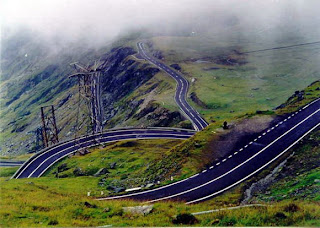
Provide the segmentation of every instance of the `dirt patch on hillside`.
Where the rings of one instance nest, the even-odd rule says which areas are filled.
[[[223,56],[219,56],[213,60],[216,64],[228,66],[239,66],[244,65],[248,63],[244,56],[236,53],[231,53],[231,54]]]
[[[154,100],[154,96],[155,98],[157,88],[154,88],[145,98],[143,102],[140,106],[138,111],[136,112],[139,113],[144,109],[145,109],[150,102],[152,103]]]
[[[190,59],[186,60],[195,63],[214,63],[217,65],[221,65],[219,66],[215,66],[210,68],[206,68],[203,70],[207,71],[214,70],[219,70],[221,66],[229,67],[240,66],[244,65],[248,63],[247,56],[242,54],[241,53],[238,49],[228,50],[230,49],[226,50],[222,50],[224,51],[220,54],[213,56],[205,56],[200,59]]]
[[[204,108],[208,109],[206,108],[208,108],[206,104],[202,101],[201,101],[195,92],[192,92],[190,95],[191,100],[201,107]]]
[[[278,117],[275,117],[267,115],[257,116],[245,119],[241,121],[234,123],[230,124],[228,130],[222,130],[222,129],[217,132],[219,135],[218,139],[213,141],[209,142],[207,150],[209,155],[214,156],[211,160],[219,160],[219,158],[224,157],[232,153],[237,149],[242,147],[255,138],[263,131],[270,126],[276,121],[278,121]]]

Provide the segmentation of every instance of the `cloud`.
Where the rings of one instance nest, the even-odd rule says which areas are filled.
[[[58,39],[65,42],[86,41],[93,44],[100,44],[112,40],[124,32],[139,29],[146,29],[157,32],[160,28],[164,31],[174,31],[188,26],[192,29],[205,30],[223,29],[225,22],[234,19],[245,29],[260,29],[260,31],[281,25],[289,26],[299,24],[303,27],[311,25],[315,27],[315,22],[320,19],[317,11],[320,5],[318,0],[265,0],[261,1],[253,0],[3,0],[1,7],[2,22],[3,26],[12,29],[23,26],[44,37],[51,40]],[[320,34],[319,29],[314,27],[313,32]]]

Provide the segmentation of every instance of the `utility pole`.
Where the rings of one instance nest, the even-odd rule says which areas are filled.
[[[83,66],[78,63],[71,63],[74,67],[77,72],[68,77],[71,78],[77,77],[78,81],[78,90],[79,94],[78,109],[77,123],[77,127],[76,131],[80,130],[78,120],[80,113],[81,107],[80,107],[82,103],[85,103],[88,111],[87,115],[90,117],[90,126],[92,134],[95,134],[103,131],[103,112],[101,96],[101,82],[100,84],[101,69],[97,69],[105,63],[98,63],[96,60],[94,65],[90,67],[88,65],[87,67]]]
[[[56,122],[55,114],[53,105],[49,105],[51,106],[45,106],[41,107],[41,112],[42,128],[43,144],[46,148],[47,147],[54,144],[59,142],[58,134],[58,130]],[[49,108],[50,110],[46,109]]]

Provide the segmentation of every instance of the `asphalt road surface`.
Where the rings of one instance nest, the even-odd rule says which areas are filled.
[[[152,202],[163,200],[177,200],[186,201],[187,204],[200,202],[211,198],[233,187],[256,174],[285,153],[309,133],[320,126],[320,99],[318,99],[296,112],[289,115],[283,120],[264,132],[256,138],[247,144],[223,158],[218,162],[214,163],[211,167],[191,177],[169,185],[154,189],[121,196],[108,197],[99,199],[102,200],[128,198]]]
[[[23,164],[20,168],[14,175],[12,178],[22,178],[39,177],[45,173],[45,171],[58,161],[82,148],[86,148],[102,144],[111,142],[124,140],[147,139],[187,139],[196,133],[192,130],[181,129],[167,128],[154,128],[138,129],[132,128],[130,129],[117,129],[108,131],[100,134],[85,136],[72,140],[60,143],[53,146],[49,147],[38,153]]]
[[[174,97],[175,101],[181,110],[184,115],[191,121],[194,127],[197,131],[201,130],[207,126],[209,125],[194,108],[192,108],[186,100],[187,94],[187,92],[189,88],[189,82],[181,75],[171,68],[167,66],[155,58],[148,54],[144,47],[144,43],[140,42],[136,45],[138,46],[140,56],[147,60],[168,74],[177,82],[176,92]]]

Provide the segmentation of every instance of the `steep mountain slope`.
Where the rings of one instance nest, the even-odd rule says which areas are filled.
[[[178,112],[171,112],[150,100],[146,101],[138,96],[130,98],[130,102],[125,100],[143,85],[156,87],[153,82],[145,84],[160,71],[148,63],[132,57],[136,52],[133,45],[125,47],[125,42],[120,46],[111,49],[112,45],[97,49],[90,49],[77,44],[63,48],[55,49],[54,45],[45,43],[42,39],[34,37],[32,33],[25,31],[14,35],[6,37],[2,40],[1,61],[1,110],[0,114],[1,122],[1,154],[35,152],[42,148],[41,139],[41,130],[40,107],[53,104],[55,108],[60,140],[64,140],[74,136],[76,117],[79,113],[80,122],[87,117],[82,111],[84,106],[78,107],[78,95],[76,79],[67,78],[74,70],[68,65],[72,62],[78,61],[84,64],[89,64],[98,59],[106,62],[104,71],[102,75],[102,96],[104,112],[105,128],[119,126],[130,119],[130,125],[140,125],[165,126],[174,125],[183,119]],[[154,112],[157,118],[150,124],[146,122],[145,114]],[[78,134],[84,134],[87,127],[83,126]]]

